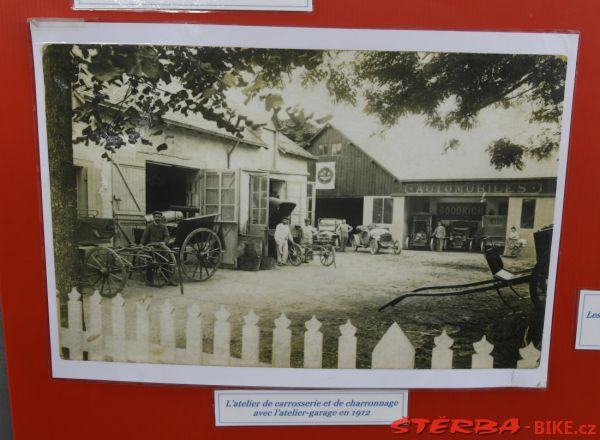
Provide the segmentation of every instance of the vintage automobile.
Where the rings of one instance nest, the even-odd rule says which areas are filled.
[[[405,249],[433,249],[433,241],[431,236],[432,232],[433,215],[429,213],[416,213],[411,219],[409,233],[405,240]]]
[[[496,247],[500,252],[504,251],[506,241],[507,221],[507,217],[504,215],[483,215],[476,236],[476,242],[481,252],[485,252],[486,248],[490,246]]]
[[[339,236],[336,231],[339,225],[346,220],[341,219],[331,218],[322,218],[317,220],[317,233],[316,242],[321,245],[332,245],[338,248],[339,244]]]
[[[458,220],[450,220],[443,222],[446,226],[447,236],[445,243],[445,249],[450,250],[472,251],[476,233],[478,226],[478,221]]]
[[[370,225],[363,225],[356,228],[358,232],[353,235],[351,241],[352,248],[356,251],[361,248],[368,248],[373,255],[378,253],[380,249],[392,249],[395,254],[400,254],[401,250],[401,246],[399,241],[393,239],[388,227],[371,223]]]

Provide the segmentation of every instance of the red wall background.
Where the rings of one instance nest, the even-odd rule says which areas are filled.
[[[14,432],[17,439],[70,438],[262,438],[266,439],[319,437],[338,438],[392,437],[390,427],[290,427],[214,428],[212,388],[55,380],[51,376],[43,251],[33,72],[28,18],[50,17],[123,22],[173,22],[324,27],[458,30],[542,31],[580,31],[580,46],[574,101],[563,226],[558,269],[558,280],[550,354],[549,385],[546,390],[412,391],[409,397],[409,414],[414,417],[447,417],[504,419],[519,416],[524,426],[536,419],[572,420],[576,423],[600,423],[600,382],[597,378],[600,362],[600,351],[574,351],[578,289],[600,287],[598,252],[600,216],[598,166],[600,159],[597,136],[600,119],[600,2],[587,0],[314,0],[314,13],[246,12],[174,13],[92,12],[71,11],[70,0],[2,0],[0,7],[1,86],[0,189],[0,292],[4,319]],[[516,438],[534,437],[531,430],[519,433]]]

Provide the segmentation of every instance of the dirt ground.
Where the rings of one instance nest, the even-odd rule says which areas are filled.
[[[466,283],[490,278],[490,273],[482,253],[403,251],[401,255],[383,252],[375,256],[365,251],[351,251],[336,255],[336,267],[323,267],[317,259],[299,267],[287,266],[265,271],[250,272],[221,269],[209,280],[201,283],[184,283],[184,295],[180,294],[179,287],[152,288],[133,278],[123,291],[130,327],[127,331],[133,336],[135,317],[135,301],[143,297],[152,297],[151,313],[153,322],[158,323],[158,308],[167,298],[174,305],[178,327],[178,344],[184,345],[185,309],[196,302],[203,312],[205,331],[205,351],[212,351],[212,326],[214,322],[214,312],[223,306],[231,313],[232,333],[232,354],[239,356],[243,316],[252,310],[261,318],[258,324],[261,328],[261,361],[270,363],[273,320],[283,313],[292,321],[292,366],[301,367],[304,323],[314,315],[323,323],[321,330],[324,335],[324,368],[337,366],[337,340],[340,326],[349,319],[358,330],[358,368],[369,368],[373,347],[393,322],[397,322],[416,348],[416,368],[429,368],[433,339],[444,329],[454,340],[454,367],[469,368],[473,342],[477,342],[484,334],[494,346],[495,368],[514,368],[525,339],[537,342],[541,329],[539,316],[534,313],[526,286],[519,289],[523,299],[509,291],[504,294],[514,311],[507,308],[494,292],[435,298],[410,298],[380,313],[377,309],[403,292],[427,285]],[[531,267],[534,261],[505,259],[506,268],[517,269]],[[153,328],[154,336],[158,341],[158,328]],[[109,307],[110,301],[104,301],[105,307]]]

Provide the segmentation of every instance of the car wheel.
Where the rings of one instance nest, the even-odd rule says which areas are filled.
[[[374,255],[378,253],[379,249],[379,244],[375,239],[371,239],[370,244],[370,253]]]
[[[393,245],[393,250],[394,254],[399,255],[401,252],[401,246],[399,241],[395,241]]]

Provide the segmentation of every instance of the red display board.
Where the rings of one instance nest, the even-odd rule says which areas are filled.
[[[551,421],[546,427],[562,429],[558,421],[572,421],[576,425],[598,424],[597,397],[600,387],[594,375],[600,352],[574,350],[578,293],[581,288],[598,289],[600,284],[594,239],[596,226],[600,220],[595,177],[600,154],[594,145],[600,95],[596,82],[600,68],[597,52],[600,36],[597,20],[600,7],[593,1],[551,2],[540,0],[512,1],[371,1],[315,0],[313,13],[249,12],[174,13],[73,11],[68,0],[4,2],[0,13],[3,54],[3,137],[0,167],[2,214],[0,289],[5,330],[14,432],[17,439],[42,438],[258,438],[303,438],[314,435],[341,438],[385,437],[393,434],[389,427],[297,427],[215,428],[212,387],[174,386],[51,379],[50,354],[38,150],[32,56],[28,19],[54,17],[95,21],[195,23],[384,29],[580,32],[580,44],[574,96],[562,232],[551,341],[547,390],[486,390],[410,391],[409,416],[434,420],[438,417],[504,420],[519,416],[522,426],[531,426],[517,434],[520,438],[536,437],[535,421]]]

